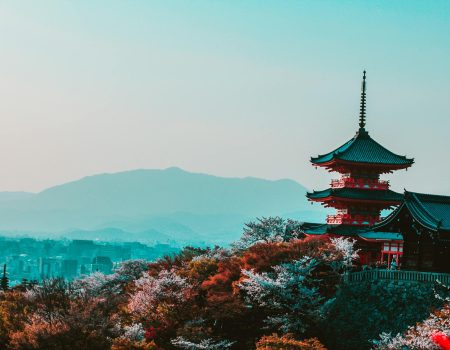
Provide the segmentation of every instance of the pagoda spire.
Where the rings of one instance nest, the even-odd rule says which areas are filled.
[[[364,69],[363,74],[363,78],[361,90],[361,99],[360,106],[359,125],[360,129],[364,129],[366,122],[366,72]]]

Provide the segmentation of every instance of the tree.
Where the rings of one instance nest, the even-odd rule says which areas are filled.
[[[56,320],[51,323],[35,314],[26,324],[23,330],[12,334],[9,346],[10,350],[67,350],[78,349],[101,350],[110,350],[111,345],[109,339],[102,333],[101,328],[96,325],[92,325],[80,323],[75,324],[67,320]],[[88,322],[85,318],[84,322]]]
[[[174,345],[179,348],[189,350],[225,350],[230,348],[235,342],[225,340],[204,339],[199,342],[193,342],[186,339],[182,337],[177,337],[170,342]]]
[[[295,339],[292,334],[287,334],[281,337],[276,334],[269,336],[264,336],[257,342],[256,346],[256,350],[327,350],[320,342],[317,338],[313,338],[300,341]]]
[[[273,242],[286,242],[292,239],[301,237],[300,230],[299,231],[301,223],[290,219],[286,220],[279,217],[270,217],[266,218],[258,218],[256,221],[245,224],[244,232],[240,240],[234,244],[234,247],[241,250],[249,247],[254,244],[262,242],[268,243]]]
[[[3,275],[0,281],[0,286],[1,290],[6,291],[9,289],[9,280],[6,273],[6,264],[4,264],[3,273]]]
[[[117,279],[117,275],[113,274],[106,275],[102,273],[97,271],[89,275],[73,281],[72,286],[73,290],[78,296],[86,298],[97,297],[101,296],[106,297],[116,294],[119,294],[122,290],[121,281]]]
[[[41,285],[34,286],[26,292],[28,299],[33,302],[36,307],[36,314],[46,322],[50,324],[57,323],[63,319],[64,319],[70,306],[70,285],[60,278],[50,279],[43,280]]]
[[[426,320],[408,328],[403,334],[398,334],[394,336],[388,333],[382,333],[379,340],[375,342],[374,350],[401,350],[405,349],[416,350],[429,350],[450,349],[450,308],[448,304],[443,307],[443,308],[432,313]]]
[[[114,312],[118,309],[115,296],[98,297],[88,294],[81,294],[61,279],[44,280],[41,285],[35,286],[23,293],[32,307],[27,317],[23,320],[23,324],[10,332],[9,348],[15,350],[41,349],[50,350],[80,349],[103,350],[111,350],[111,339],[117,337],[116,322],[114,318]]]
[[[266,249],[267,254],[257,254],[257,258],[252,260],[246,259],[246,253],[244,253],[243,261],[246,265],[256,265],[261,272],[257,272],[253,269],[243,269],[241,281],[239,285],[251,305],[262,308],[267,315],[266,320],[267,324],[284,333],[293,332],[297,334],[304,334],[313,327],[317,326],[319,321],[324,317],[326,311],[332,302],[340,279],[337,272],[352,262],[356,255],[353,249],[354,242],[343,238],[331,241],[306,238],[302,240],[293,240],[288,243],[278,243],[258,244],[248,249],[248,252],[265,245],[274,247],[271,251]],[[261,264],[260,259],[267,259],[267,255],[271,257],[268,261],[280,263],[267,269],[267,261]],[[313,257],[305,254],[310,252]]]
[[[34,306],[22,292],[18,290],[13,289],[0,294],[0,344],[8,344],[12,333],[23,329],[25,323],[28,319],[29,313],[33,311]]]
[[[316,259],[305,257],[299,260],[273,267],[274,273],[269,273],[265,272],[259,273],[247,270],[242,271],[246,278],[240,284],[241,289],[246,293],[248,302],[263,308],[267,311],[266,323],[285,333],[292,332],[303,334],[322,317],[322,309],[325,304],[326,300],[319,292],[318,285],[319,281],[313,278],[313,274],[319,263]]]
[[[147,271],[149,267],[149,263],[144,260],[139,259],[137,260],[129,260],[122,262],[116,270],[114,274],[117,279],[127,282],[135,280],[141,277],[143,273]]]
[[[163,350],[163,349],[157,346],[154,341],[149,342],[145,341],[132,341],[128,339],[124,338],[116,338],[113,342],[111,349],[112,350]]]
[[[152,276],[147,273],[133,283],[135,290],[130,294],[128,304],[128,311],[133,321],[143,323],[146,328],[146,339],[151,340],[158,338],[167,341],[175,334],[177,328],[187,317],[191,317],[188,302],[192,297],[193,293],[193,288],[187,279],[178,275],[175,270],[161,270],[157,276]]]
[[[257,243],[242,252],[242,268],[249,270],[254,270],[257,272],[268,272],[272,271],[272,267],[280,264],[289,262],[300,259],[307,256],[321,260],[325,257],[329,260],[333,260],[340,259],[335,248],[328,239],[313,237],[307,237],[303,239],[294,239],[288,242],[279,242]]]
[[[335,251],[331,251],[331,260],[335,263],[331,265],[337,270],[341,270],[342,269],[346,270],[352,266],[355,260],[359,259],[359,250],[355,250],[354,245],[355,247],[356,240],[342,237],[336,238],[331,238],[331,242],[335,249]]]
[[[341,287],[325,318],[319,325],[321,341],[330,348],[338,350],[357,349],[371,349],[371,340],[377,339],[382,332],[402,333],[410,326],[427,318],[432,310],[442,306],[442,302],[436,299],[434,286],[426,283],[396,284],[391,281],[377,280],[379,281],[365,281],[350,284],[344,283]]]

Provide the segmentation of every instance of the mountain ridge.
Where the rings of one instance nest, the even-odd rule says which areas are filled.
[[[22,230],[52,232],[68,232],[72,230],[101,230],[114,224],[115,228],[133,232],[143,232],[153,229],[169,237],[188,238],[190,233],[197,240],[201,237],[213,240],[219,237],[226,240],[227,232],[234,238],[240,233],[244,222],[262,216],[273,216],[296,212],[307,213],[305,220],[323,215],[323,211],[312,211],[305,197],[306,188],[292,179],[268,180],[253,177],[231,178],[198,173],[192,173],[176,167],[171,167],[166,169],[138,169],[115,173],[106,173],[88,176],[49,188],[37,193],[7,194],[0,192],[0,230]]]

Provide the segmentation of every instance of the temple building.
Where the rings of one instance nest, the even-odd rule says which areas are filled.
[[[405,191],[403,203],[382,221],[358,234],[359,238],[371,243],[380,245],[381,251],[380,260],[389,267],[395,260],[395,265],[409,270],[443,272],[450,272],[450,196],[446,196],[416,193]]]
[[[417,238],[415,221],[411,222],[411,214],[406,213],[412,206],[408,201],[412,195],[427,203],[429,196],[407,193],[406,197],[402,194],[390,190],[389,182],[380,179],[381,175],[408,168],[414,163],[414,159],[396,154],[387,149],[374,140],[366,129],[366,72],[364,71],[362,84],[359,120],[359,128],[354,137],[344,144],[331,152],[311,158],[311,163],[317,167],[322,167],[331,172],[340,173],[340,178],[331,181],[330,187],[324,190],[307,193],[308,200],[336,209],[336,213],[327,217],[326,223],[304,223],[301,228],[305,235],[346,236],[357,239],[357,246],[360,250],[360,265],[383,264],[387,266],[403,266],[411,268],[430,268],[441,264],[437,262],[432,264],[426,261],[428,255],[436,253],[436,248],[432,249],[429,241],[422,237]],[[425,206],[416,205],[423,209],[419,217],[433,218],[430,222],[437,222],[440,216],[426,214]],[[380,214],[382,210],[397,208],[387,219],[382,221]],[[436,229],[425,225],[424,229],[430,234]],[[420,241],[423,247],[418,250],[416,241]],[[447,254],[445,248],[438,254]],[[450,201],[447,197],[447,204],[450,209]],[[445,230],[445,226],[440,225],[440,229]],[[450,210],[447,214],[450,221]],[[400,261],[404,255],[404,262]]]

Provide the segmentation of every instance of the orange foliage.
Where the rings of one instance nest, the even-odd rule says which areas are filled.
[[[220,304],[229,304],[235,308],[242,305],[241,299],[236,297],[239,292],[238,283],[242,280],[241,269],[251,270],[252,269],[258,272],[270,270],[272,266],[298,259],[307,255],[312,257],[321,255],[323,251],[329,248],[329,240],[322,238],[308,237],[301,240],[293,240],[289,242],[271,243],[259,243],[252,246],[244,253],[242,257],[236,256],[219,261],[217,267],[217,272],[202,282],[201,289],[207,292],[207,300],[210,305],[217,306]],[[195,263],[192,267],[197,267]],[[193,272],[194,275],[199,272]]]
[[[11,290],[6,293],[3,293],[0,297],[0,344],[6,344],[9,340],[10,334],[15,331],[23,329],[24,325],[23,320],[27,317],[30,310],[31,304],[25,297],[21,291],[17,290]]]
[[[256,350],[327,350],[320,342],[317,338],[313,338],[300,341],[296,340],[290,334],[280,337],[274,334],[270,336],[264,336],[257,342],[256,346]]]
[[[329,241],[325,238],[307,237],[301,240],[293,240],[289,242],[269,243],[259,243],[252,246],[245,252],[242,258],[242,268],[248,270],[254,269],[257,272],[268,271],[272,266],[298,259],[305,256],[315,257],[321,255],[323,250],[329,246]]]
[[[162,350],[162,348],[158,347],[153,341],[149,342],[143,341],[132,341],[128,339],[123,338],[119,338],[114,340],[111,350]]]
[[[201,288],[207,291],[209,298],[214,298],[219,299],[223,297],[227,297],[234,293],[234,282],[240,279],[241,271],[241,259],[237,257],[233,257],[222,260],[218,264],[217,273],[211,276],[206,280],[202,283]]]
[[[215,318],[231,318],[242,314],[244,307],[242,301],[237,294],[237,289],[235,285],[240,278],[241,274],[241,259],[237,257],[233,257],[220,261],[218,264],[217,273],[211,276],[201,284],[201,289],[206,292],[207,308],[209,314]]]
[[[218,269],[218,262],[214,259],[205,258],[193,260],[189,262],[188,270],[186,274],[186,277],[197,282],[202,282],[207,279],[211,276],[217,273]]]

